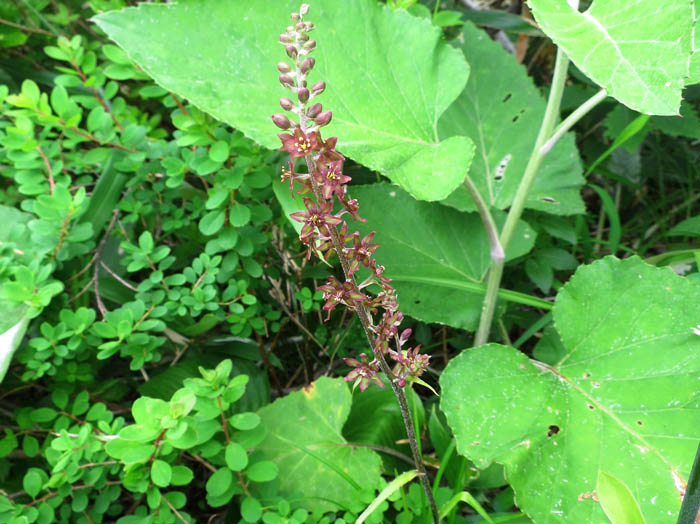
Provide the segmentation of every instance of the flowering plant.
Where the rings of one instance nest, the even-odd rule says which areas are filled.
[[[314,28],[313,23],[302,19],[309,9],[305,3],[298,13],[292,13],[293,24],[279,37],[292,64],[281,62],[277,65],[280,83],[293,94],[297,101],[285,97],[280,99],[280,106],[298,118],[298,122],[283,114],[272,114],[272,121],[280,128],[289,132],[278,135],[282,143],[282,150],[290,154],[289,166],[282,171],[282,181],[290,181],[290,189],[294,195],[295,182],[299,184],[298,194],[304,195],[303,202],[306,210],[292,213],[291,218],[303,224],[299,238],[308,248],[307,257],[313,254],[327,262],[335,252],[340,260],[344,276],[344,281],[332,276],[319,289],[323,291],[325,303],[323,309],[329,313],[340,303],[359,314],[374,355],[372,362],[364,353],[360,359],[346,358],[346,363],[354,368],[345,378],[354,382],[364,391],[371,382],[384,387],[377,375],[381,369],[401,388],[408,382],[416,380],[427,368],[429,356],[419,353],[420,345],[406,350],[401,348],[409,341],[411,329],[398,333],[403,316],[398,307],[397,296],[390,279],[383,275],[384,268],[372,257],[379,245],[373,242],[374,232],[362,238],[359,232],[352,232],[343,217],[348,213],[354,220],[365,221],[358,214],[359,203],[348,196],[347,185],[351,178],[343,173],[343,155],[336,151],[337,138],[322,139],[320,129],[332,121],[332,111],[323,111],[322,104],[313,102],[326,88],[325,82],[319,81],[308,88],[307,78],[316,63],[309,55],[316,48],[316,42],[307,36]],[[370,275],[358,284],[354,277],[361,266],[369,269]],[[305,160],[308,173],[298,172],[295,161],[301,157]],[[386,355],[396,362],[395,370],[383,369]],[[366,291],[373,283],[382,289],[376,296],[369,295]],[[390,349],[393,343],[397,349]]]
[[[299,185],[298,194],[303,195],[304,210],[292,213],[291,218],[303,224],[299,238],[308,247],[307,258],[314,254],[328,263],[334,253],[338,256],[343,272],[343,281],[331,275],[321,287],[325,302],[323,309],[329,313],[341,303],[358,314],[374,356],[371,361],[364,352],[359,359],[346,358],[345,362],[353,368],[345,378],[363,391],[372,383],[385,387],[378,375],[380,371],[387,375],[400,405],[416,466],[421,475],[424,488],[436,523],[438,516],[431,488],[422,462],[403,389],[408,381],[417,381],[427,386],[419,377],[428,366],[429,356],[419,353],[420,345],[406,350],[402,349],[410,338],[411,329],[398,330],[404,316],[399,310],[396,292],[389,278],[383,275],[384,268],[372,257],[379,245],[372,242],[375,232],[362,237],[358,231],[352,232],[343,217],[348,214],[356,221],[366,221],[358,215],[359,203],[348,196],[347,185],[351,178],[343,173],[343,155],[336,151],[337,138],[322,139],[320,129],[332,121],[332,111],[323,111],[322,104],[313,102],[326,88],[325,82],[319,80],[309,89],[307,79],[316,62],[309,55],[316,47],[316,41],[308,37],[314,27],[313,23],[303,19],[310,8],[304,3],[298,12],[290,14],[293,22],[279,38],[293,64],[282,62],[277,64],[280,84],[293,94],[297,101],[284,97],[280,99],[280,107],[296,116],[293,120],[281,113],[272,115],[273,124],[289,132],[279,134],[283,150],[290,154],[288,168],[282,170],[282,182],[288,179],[293,196],[296,181]],[[361,265],[371,273],[359,283],[354,278]],[[305,160],[307,173],[297,172],[295,160],[301,158]],[[366,291],[372,284],[382,290],[373,297]],[[396,363],[393,369],[387,363],[386,354]]]

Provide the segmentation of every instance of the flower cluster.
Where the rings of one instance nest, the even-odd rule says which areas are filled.
[[[344,361],[354,369],[345,378],[350,381],[355,380],[363,391],[371,382],[384,387],[378,376],[385,354],[396,362],[393,379],[402,388],[411,377],[418,377],[427,368],[429,356],[419,354],[420,346],[406,350],[401,349],[410,336],[410,330],[404,330],[399,336],[398,329],[404,316],[399,312],[396,294],[389,278],[383,276],[384,267],[377,264],[373,254],[379,246],[373,242],[374,232],[362,238],[359,232],[350,233],[348,224],[342,217],[347,213],[355,220],[365,221],[358,214],[358,203],[347,195],[347,183],[352,179],[343,173],[344,156],[335,150],[337,138],[323,139],[319,130],[332,120],[332,111],[324,111],[321,103],[314,103],[314,99],[325,90],[326,84],[320,80],[308,88],[307,77],[315,65],[315,60],[309,56],[317,44],[308,35],[314,28],[313,24],[303,19],[310,7],[303,3],[299,12],[291,15],[293,24],[279,37],[292,64],[281,62],[277,65],[280,83],[291,92],[296,101],[286,97],[280,99],[280,107],[296,116],[293,120],[284,114],[274,114],[271,119],[278,127],[289,132],[278,135],[282,143],[282,150],[288,152],[291,159],[282,173],[282,181],[288,180],[293,195],[296,181],[299,188],[296,193],[303,196],[305,210],[291,214],[291,218],[303,224],[299,238],[308,248],[307,256],[313,254],[327,261],[334,252],[339,256],[344,274],[344,282],[333,276],[318,289],[323,290],[325,303],[323,309],[329,313],[341,303],[358,313],[373,346],[374,359],[370,362],[366,355],[362,354],[360,360],[349,358]],[[355,273],[362,267],[369,269],[369,276],[358,284],[355,280]],[[304,159],[308,173],[297,172],[296,161],[299,157]],[[374,283],[382,290],[374,296],[367,293],[366,288]]]

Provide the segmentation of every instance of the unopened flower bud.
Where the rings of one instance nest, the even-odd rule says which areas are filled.
[[[300,6],[300,10],[299,12],[301,16],[306,16],[304,15],[308,14],[310,8],[309,4],[303,4]]]
[[[285,74],[281,74],[280,76],[279,74],[279,82],[288,87],[293,85],[293,80],[289,75]]]
[[[308,51],[312,51],[316,46],[316,41],[314,40],[308,40],[303,44],[303,48]]]
[[[300,102],[304,103],[308,101],[310,94],[309,90],[306,88],[302,88],[300,89],[299,89],[297,94]]]
[[[309,36],[307,34],[302,32],[298,36],[298,40],[302,42],[305,42],[309,40]]]
[[[285,50],[288,56],[293,59],[297,57],[298,52],[295,46],[290,44],[285,46]]]
[[[314,67],[315,63],[315,59],[310,57],[305,59],[304,60],[301,65],[300,69],[303,74],[305,74],[310,71]]]
[[[315,119],[315,123],[320,127],[327,125],[331,120],[332,118],[332,112],[330,111],[324,111],[326,112],[321,112]]]
[[[300,17],[299,13],[291,13],[291,15],[290,15],[293,22],[299,22],[300,18]]]
[[[287,116],[280,114],[274,114],[271,118],[275,125],[282,129],[288,129],[291,125],[291,123]]]
[[[287,26],[286,31],[287,29],[287,33],[293,33],[295,31],[295,27],[290,25],[291,26]]]
[[[321,112],[322,110],[322,104],[318,103],[316,103],[307,110],[307,116],[312,119],[316,118]]]
[[[308,32],[312,31],[315,27],[313,23],[311,22],[305,22],[305,31]]]
[[[288,111],[292,109],[294,106],[294,104],[292,100],[288,98],[281,98],[280,101],[280,106],[284,109]]]
[[[280,34],[279,40],[283,43],[289,43],[293,42],[293,40],[291,36],[285,33],[284,34]]]
[[[325,90],[326,86],[325,82],[321,81],[320,81],[318,82],[317,82],[312,86],[311,91],[314,95],[316,95],[320,94]]]
[[[277,65],[277,69],[282,73],[286,73],[290,72],[291,68],[290,65],[285,62],[279,62]]]
[[[296,24],[295,29],[298,31],[304,31],[305,29],[305,24],[302,22],[300,22]]]

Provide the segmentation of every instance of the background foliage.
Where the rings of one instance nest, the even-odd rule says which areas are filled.
[[[251,2],[200,0],[128,7],[125,0],[20,0],[0,5],[0,421],[0,521],[13,523],[354,522],[374,500],[367,522],[421,523],[430,521],[420,485],[401,473],[412,468],[398,407],[387,390],[352,391],[341,378],[347,370],[342,358],[368,350],[357,319],[338,311],[325,323],[319,286],[334,268],[308,259],[287,216],[301,205],[276,178],[283,162],[270,116],[281,93],[274,67],[285,55],[276,42],[297,2],[279,2],[264,10]],[[377,258],[397,288],[405,324],[432,359],[426,387],[409,392],[410,407],[441,514],[446,522],[675,522],[700,436],[698,277],[699,91],[691,6],[669,1],[651,9],[635,1],[589,3],[585,16],[556,0],[530,0],[536,22],[518,2],[491,2],[491,10],[469,10],[461,2],[357,1],[320,0],[310,4],[318,45],[313,79],[328,83],[321,103],[335,115],[329,128],[349,162],[350,194],[361,203],[362,235],[376,230]],[[611,94],[558,143],[545,159],[510,248],[490,344],[472,349],[490,260],[488,237],[462,183],[467,172],[501,227],[518,187],[544,113],[554,49],[544,32],[573,59],[561,106],[564,118],[602,86]],[[645,23],[618,25],[641,11]]]

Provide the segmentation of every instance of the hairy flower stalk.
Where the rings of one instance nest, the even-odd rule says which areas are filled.
[[[406,383],[416,380],[427,368],[429,356],[420,354],[420,347],[402,349],[410,337],[411,330],[398,331],[403,316],[398,309],[396,293],[387,277],[383,276],[384,267],[377,264],[372,255],[379,246],[372,242],[374,233],[362,237],[357,231],[350,233],[348,224],[342,217],[348,213],[354,220],[364,221],[358,214],[358,203],[348,196],[346,185],[352,179],[342,173],[344,156],[335,150],[337,138],[323,139],[319,130],[332,120],[332,111],[326,111],[314,99],[325,90],[325,82],[316,82],[309,89],[307,79],[316,62],[309,55],[317,45],[308,35],[315,26],[303,18],[310,8],[304,3],[298,12],[291,15],[293,24],[279,38],[291,63],[279,62],[280,82],[293,96],[280,98],[280,106],[295,116],[291,119],[285,114],[274,114],[271,119],[278,127],[289,132],[278,135],[282,143],[282,149],[292,157],[282,174],[282,181],[288,180],[294,196],[294,181],[299,184],[298,194],[303,195],[304,210],[291,214],[293,219],[303,224],[299,238],[308,248],[307,257],[313,254],[327,262],[335,252],[342,266],[344,282],[333,276],[319,289],[324,291],[324,308],[328,313],[341,304],[353,310],[359,317],[374,357],[371,361],[365,353],[359,359],[349,358],[344,361],[354,369],[344,378],[364,390],[372,383],[384,387],[377,373],[383,372],[388,378],[400,406],[414,460],[430,505],[434,522],[438,523],[438,514],[429,481],[421,457],[404,390]],[[361,266],[369,270],[371,274],[358,285],[354,276]],[[304,158],[308,173],[296,173],[295,162],[299,158]],[[382,289],[376,296],[369,295],[366,290],[372,284]],[[395,363],[393,370],[386,361],[387,354]],[[341,211],[333,212],[338,202]]]

